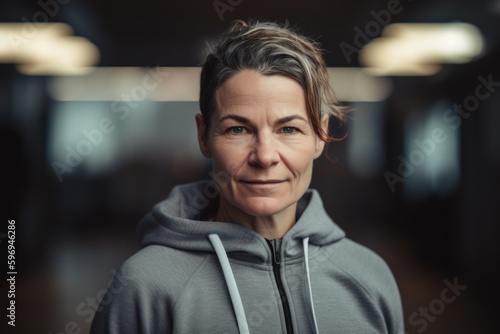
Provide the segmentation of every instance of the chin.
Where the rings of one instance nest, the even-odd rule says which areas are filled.
[[[245,212],[250,215],[258,217],[272,216],[281,212],[287,208],[294,203],[283,203],[283,201],[270,198],[252,198],[244,202],[246,203],[241,203],[240,208]]]

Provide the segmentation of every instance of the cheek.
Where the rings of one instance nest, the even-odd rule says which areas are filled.
[[[295,147],[295,149],[289,153],[287,157],[284,157],[288,162],[291,167],[298,172],[304,172],[310,170],[315,156],[316,149],[311,145],[303,146]]]
[[[227,150],[227,147],[214,147],[212,151],[213,153],[212,159],[213,165],[213,169],[217,171],[223,171],[231,176],[235,174],[241,164],[242,159],[241,156],[241,152],[238,152],[232,149]]]
[[[306,159],[301,159],[296,165],[296,174],[300,174],[300,178],[307,181],[311,178],[312,174],[312,168],[313,164],[312,160]]]

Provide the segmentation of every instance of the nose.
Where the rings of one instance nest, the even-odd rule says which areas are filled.
[[[272,166],[276,164],[280,161],[280,155],[278,151],[277,143],[271,134],[261,134],[255,138],[251,152],[249,156],[249,162],[251,166],[262,168],[267,168]]]

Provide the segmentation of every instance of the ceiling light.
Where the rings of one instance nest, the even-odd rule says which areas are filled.
[[[200,67],[160,67],[148,69],[136,67],[94,67],[87,75],[54,77],[50,80],[49,91],[54,100],[65,101],[113,101],[117,100],[126,101],[133,100],[137,102],[146,99],[154,101],[189,101],[196,102],[199,98]],[[392,92],[392,85],[390,79],[370,76],[360,68],[339,68],[327,68],[331,82],[338,99],[345,102],[354,101],[362,101],[367,102],[382,101]],[[155,75],[157,80],[155,84]]]
[[[336,95],[340,101],[373,102],[382,101],[386,99],[392,91],[392,82],[387,78],[374,77],[366,73],[362,68],[348,67],[334,67],[328,68],[329,77]]]
[[[72,36],[72,28],[66,24],[60,23],[48,23],[41,26],[32,25],[28,27],[27,23],[0,23],[0,62],[17,64],[20,71],[25,74],[59,75],[78,74],[84,73],[98,62],[99,54],[98,48],[85,38]]]
[[[484,43],[481,34],[477,28],[471,24],[461,23],[437,24],[416,24],[393,24],[386,27],[382,33],[382,37],[375,39],[362,49],[360,55],[360,62],[365,66],[370,74],[379,75],[431,75],[436,73],[441,69],[441,64],[450,63],[466,63],[479,56],[482,52]]]

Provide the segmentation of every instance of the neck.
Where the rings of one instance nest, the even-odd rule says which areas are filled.
[[[270,240],[274,239],[283,238],[286,233],[290,230],[295,223],[296,219],[296,204],[290,206],[279,212],[269,216],[255,216],[248,214],[226,202],[221,199],[216,215],[215,220],[222,222],[234,223],[248,228],[258,233],[265,238]]]

